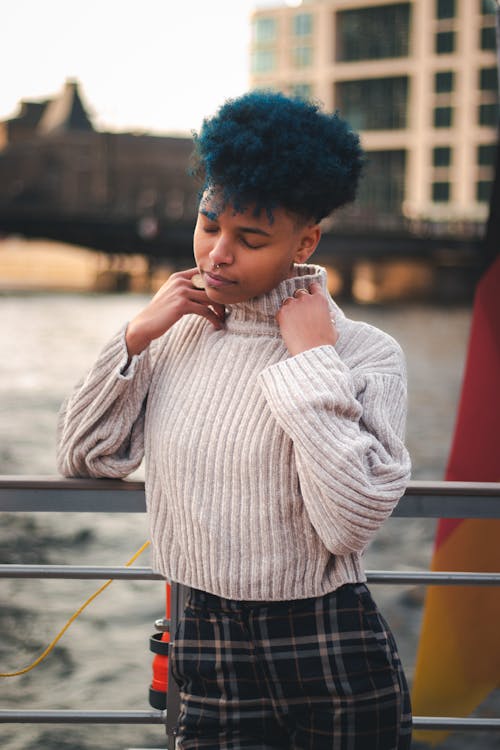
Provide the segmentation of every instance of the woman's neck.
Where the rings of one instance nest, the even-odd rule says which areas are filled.
[[[235,304],[226,306],[226,329],[231,332],[236,332],[240,330],[250,333],[262,334],[279,333],[279,329],[276,319],[276,315],[285,298],[293,295],[298,288],[308,288],[313,281],[320,283],[327,295],[326,272],[322,267],[312,264],[296,264],[293,268],[293,275],[285,279],[277,286],[266,294]]]

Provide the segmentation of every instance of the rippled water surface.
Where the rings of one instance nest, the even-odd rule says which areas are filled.
[[[54,474],[55,426],[60,402],[92,362],[107,339],[145,304],[145,296],[16,294],[0,296],[0,474]],[[24,676],[0,682],[2,708],[146,709],[152,657],[148,643],[154,620],[164,612],[164,586],[157,582],[116,582],[78,619],[43,666]],[[396,336],[406,352],[409,376],[409,411],[407,440],[414,464],[414,478],[439,479],[443,476],[453,427],[470,322],[470,309],[409,306],[386,308],[347,308],[349,316],[364,319]],[[69,514],[4,515],[0,532],[2,562],[122,565],[147,537],[146,521],[141,515]],[[95,581],[2,581],[2,607],[0,619],[1,671],[23,667],[41,652],[74,610],[98,587]],[[91,750],[165,746],[162,727],[6,725],[0,731],[1,750]],[[390,520],[380,532],[368,552],[367,568],[428,568],[434,530],[434,522]],[[418,587],[373,587],[373,592],[396,633],[405,666],[411,679],[420,624],[423,590]],[[448,739],[442,748],[494,748],[493,738],[456,737]],[[146,552],[140,564],[150,564]]]

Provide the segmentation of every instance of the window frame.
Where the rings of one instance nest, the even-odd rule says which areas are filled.
[[[456,17],[456,0],[435,0],[435,18],[441,20],[448,19],[452,19]]]
[[[408,0],[401,0],[400,2],[386,5],[339,9],[335,11],[336,38],[335,43],[335,61],[340,63],[376,60],[406,58],[411,55],[411,31],[413,11],[413,3]],[[389,53],[386,46],[380,44],[379,35],[367,36],[363,45],[359,44],[358,39],[354,45],[353,40],[356,35],[356,27],[363,24],[363,28],[369,28],[382,23],[382,18],[376,19],[375,14],[377,10],[388,14],[392,11],[394,15],[390,20],[391,25],[395,30],[404,23],[406,24],[406,33],[394,33],[391,38],[395,44]],[[352,49],[366,51],[363,56],[352,53]],[[371,40],[373,40],[373,51],[367,53]],[[400,18],[396,15],[399,10]]]
[[[390,130],[405,130],[408,125],[409,106],[411,94],[411,77],[407,75],[399,76],[384,76],[380,78],[368,78],[336,81],[334,97],[336,104],[355,130],[379,131]],[[387,102],[383,101],[383,94],[387,92],[390,86],[390,96]]]
[[[452,93],[455,89],[455,71],[451,70],[444,71],[435,71],[434,76],[434,93],[438,94],[447,93]],[[450,76],[450,87],[440,87],[438,83],[440,76],[442,81],[444,76]]]
[[[451,202],[452,186],[449,180],[436,180],[432,182],[431,189],[432,203],[447,203]],[[441,189],[443,189],[443,193],[439,194]]]
[[[495,165],[496,157],[496,148],[497,148],[495,144],[478,144],[476,151],[476,164],[480,167],[492,167]],[[491,159],[487,157],[485,159],[484,157],[487,153],[491,154]]]
[[[253,49],[251,63],[251,70],[254,75],[263,74],[273,72],[277,69],[277,59],[276,50],[270,46]],[[271,61],[269,65],[259,65],[257,61],[260,59],[263,63],[266,57]]]
[[[454,111],[454,107],[447,105],[441,106],[435,106],[433,113],[433,127],[436,129],[440,129],[449,128],[453,127]],[[448,116],[445,116],[445,112],[446,112]],[[440,120],[442,116],[442,122]]]
[[[486,51],[496,51],[496,26],[483,26],[480,30],[480,36],[479,45],[481,50]]]
[[[478,104],[478,117],[477,121],[480,127],[498,127],[499,117],[500,117],[499,104],[496,102],[486,102]]]
[[[435,35],[435,54],[438,55],[450,54],[454,54],[456,50],[456,30],[447,30],[445,31],[437,31]],[[451,44],[446,44],[440,49],[440,39],[442,42],[445,38],[451,40]]]
[[[258,45],[262,45],[276,43],[278,36],[278,19],[272,16],[256,17],[253,23],[253,42]],[[262,33],[264,24],[267,24],[274,29],[271,34]],[[261,27],[261,31],[259,33],[259,26]]]
[[[481,203],[489,203],[491,198],[491,192],[493,188],[493,180],[476,180],[476,202]]]
[[[434,168],[446,168],[451,167],[453,159],[453,150],[451,146],[434,146],[432,150],[432,163]],[[443,157],[444,153],[447,153],[447,158],[441,160],[439,157],[439,152]]]
[[[310,68],[313,66],[314,60],[314,49],[312,45],[303,44],[305,45],[293,45],[291,52],[291,59],[292,67],[300,70]],[[309,55],[304,54],[308,51]]]
[[[294,37],[302,38],[311,36],[313,32],[314,23],[313,18],[313,14],[309,12],[302,12],[304,13],[299,13],[293,16],[292,25],[292,30]],[[306,19],[306,18],[310,21],[307,29],[300,28],[301,24],[299,22],[300,19]]]
[[[480,91],[494,91],[498,92],[498,74],[497,67],[481,67],[478,71],[478,87]],[[485,85],[485,83],[489,83],[494,85]],[[485,80],[489,78],[489,82]]]

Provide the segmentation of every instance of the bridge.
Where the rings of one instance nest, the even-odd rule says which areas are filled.
[[[83,213],[31,212],[0,209],[0,232],[7,234],[19,234],[28,238],[42,238],[94,249],[109,254],[141,254],[156,261],[167,260],[184,262],[192,257],[192,237],[196,215],[178,222],[149,215],[140,216],[134,215],[123,216]],[[438,263],[444,249],[455,256],[457,265],[463,265],[466,261],[473,266],[480,260],[482,239],[477,233],[460,236],[444,232],[437,233],[422,226],[418,234],[402,221],[393,228],[377,228],[368,224],[364,227],[345,225],[328,228],[324,231],[320,246],[322,255],[341,261],[377,260],[391,258],[405,259],[420,258]]]
[[[375,229],[362,225],[357,228],[350,226],[331,227],[325,231],[315,255],[317,262],[335,268],[342,279],[342,291],[338,296],[350,300],[357,265],[362,262],[385,264],[395,261],[411,262],[416,261],[430,269],[434,282],[431,297],[444,301],[470,301],[484,262],[483,240],[477,236],[438,235],[426,232],[424,226],[418,234],[405,226]],[[123,216],[81,213],[74,214],[47,212],[4,211],[0,210],[0,233],[21,235],[28,238],[42,238],[94,249],[109,256],[109,267],[123,270],[126,264],[121,263],[124,256],[138,254],[146,257],[151,275],[158,266],[165,265],[180,269],[191,266],[193,261],[192,238],[195,218],[173,221],[165,217],[143,216]],[[116,289],[127,289],[128,281],[120,278],[116,282]]]

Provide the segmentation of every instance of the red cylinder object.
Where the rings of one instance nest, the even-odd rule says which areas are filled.
[[[165,710],[166,706],[166,697],[168,686],[168,651],[170,639],[170,632],[164,632],[162,633],[155,633],[150,640],[150,650],[155,653],[152,666],[153,670],[153,677],[149,692],[149,702],[152,707],[161,710]],[[166,584],[166,619],[170,620],[170,585]]]

